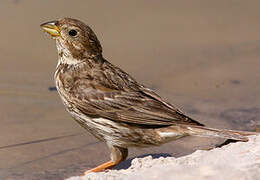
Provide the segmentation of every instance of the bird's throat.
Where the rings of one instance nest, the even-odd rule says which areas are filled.
[[[58,53],[58,65],[60,64],[64,64],[73,65],[78,64],[80,61],[80,59],[78,59],[74,58],[72,54],[69,50],[68,48],[64,47],[64,42],[60,42],[63,40],[57,39],[56,40],[56,45]]]

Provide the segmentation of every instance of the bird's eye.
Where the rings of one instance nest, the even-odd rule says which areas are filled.
[[[73,29],[69,31],[69,35],[74,37],[79,33],[75,30]]]

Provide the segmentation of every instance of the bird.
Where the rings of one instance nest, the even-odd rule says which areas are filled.
[[[112,168],[121,162],[127,159],[129,147],[143,147],[156,146],[188,136],[217,137],[242,141],[249,141],[247,136],[256,134],[251,132],[211,128],[189,117],[178,108],[162,99],[157,93],[144,85],[138,82],[130,75],[104,58],[102,54],[102,47],[94,31],[87,25],[79,20],[71,18],[60,18],[62,19],[47,22],[40,25],[41,28],[50,35],[55,40],[58,53],[58,61],[54,76],[56,87],[62,101],[66,109],[75,121],[97,138],[106,143],[110,150],[110,160],[105,163],[86,171],[85,174],[92,172],[98,172]]]

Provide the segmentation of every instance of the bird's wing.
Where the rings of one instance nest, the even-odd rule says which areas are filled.
[[[89,79],[85,79],[81,78],[76,82],[70,90],[71,101],[74,105],[79,110],[84,114],[88,116],[107,118],[114,121],[126,123],[136,125],[140,125],[150,127],[158,127],[167,126],[175,124],[180,124],[203,125],[198,122],[193,120],[185,115],[175,107],[165,102],[155,93],[149,89],[137,84],[132,86],[137,86],[134,88],[123,88],[123,85],[119,88],[118,84],[114,84],[110,81],[109,83],[104,80],[100,81],[89,81]]]

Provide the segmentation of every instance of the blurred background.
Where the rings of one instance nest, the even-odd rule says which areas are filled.
[[[42,32],[39,25],[44,22],[64,17],[71,17],[79,19],[90,25],[98,37],[103,47],[104,57],[114,64],[119,66],[145,85],[155,90],[168,101],[176,105],[190,116],[211,127],[253,131],[259,128],[260,122],[260,34],[260,21],[259,1],[226,0],[210,1],[205,0],[189,1],[166,0],[164,1],[146,0],[126,1],[65,1],[37,0],[8,0],[0,2],[0,20],[1,24],[0,33],[0,123],[0,179],[60,179],[81,174],[85,170],[93,167],[109,159],[109,152],[105,144],[98,141],[78,125],[65,110],[55,89],[53,77],[57,61],[57,55],[55,43],[47,34]],[[155,157],[164,156],[180,157],[196,150],[214,147],[221,140],[188,137],[159,147],[140,149],[130,149],[129,160],[118,169],[129,166],[132,158],[151,154]]]

